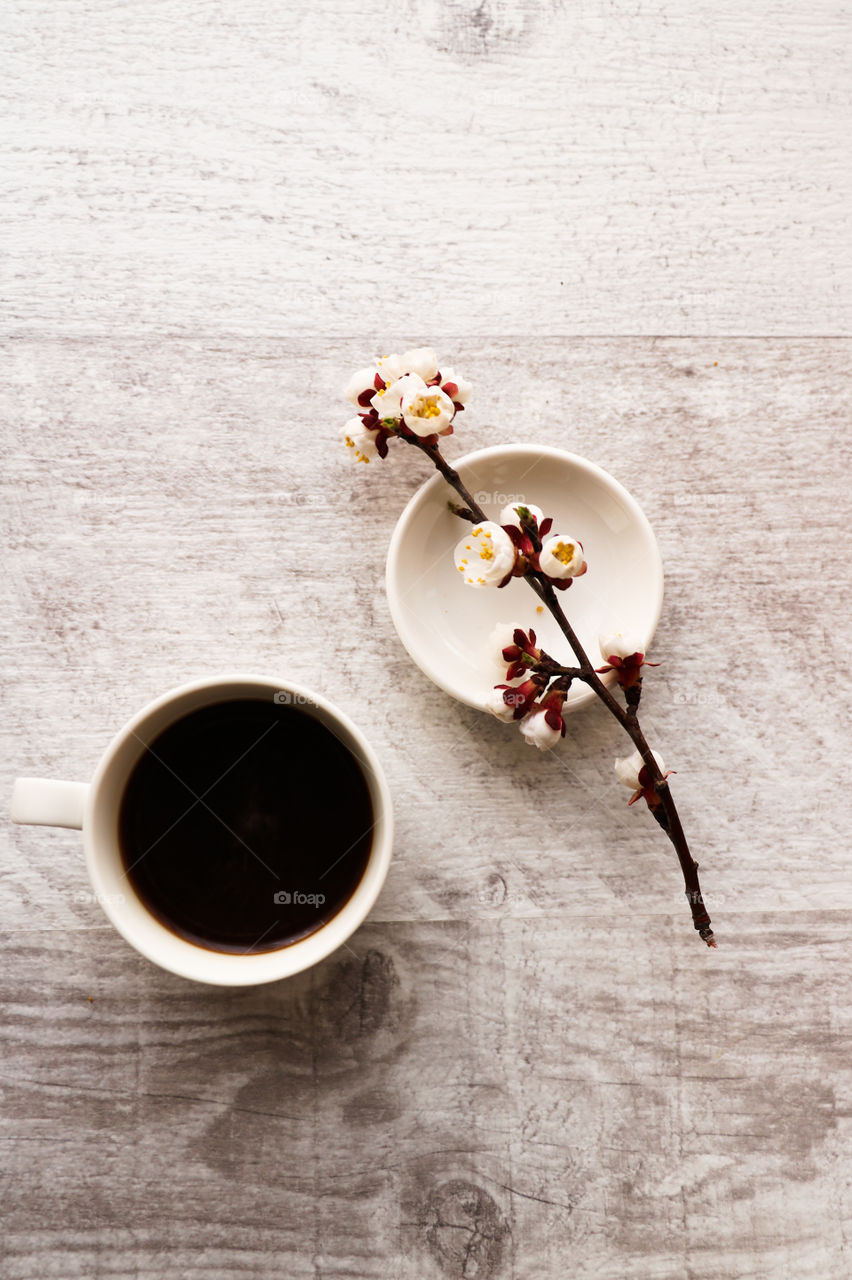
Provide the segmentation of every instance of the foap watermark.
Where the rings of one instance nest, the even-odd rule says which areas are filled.
[[[669,106],[702,114],[717,113],[721,110],[722,100],[722,87],[720,83],[714,91],[706,91],[693,86],[684,86],[680,88],[669,89],[664,101],[658,104],[662,107]]]
[[[718,907],[725,905],[731,906],[733,902],[733,896],[729,893],[718,892],[712,889],[706,892],[698,891],[686,892],[687,901],[691,904]]]
[[[499,491],[487,491],[479,490],[474,495],[474,501],[481,507],[492,505],[503,507],[509,505],[526,505],[527,500],[524,494],[518,493],[506,493]]]
[[[677,691],[672,696],[673,704],[713,707],[721,706],[727,704],[727,698],[721,693],[715,690],[691,690],[687,691]]]
[[[279,502],[299,507],[328,506],[328,495],[322,492],[307,491],[290,493],[286,492],[279,495]]]
[[[96,491],[76,489],[72,492],[71,499],[73,506],[79,509],[90,508],[105,508],[113,511],[124,504],[124,500],[121,495],[108,491]]]
[[[273,898],[275,905],[292,905],[323,906],[326,900],[325,895],[320,893],[305,893],[297,890],[291,891],[280,890],[274,893]]]
[[[77,905],[85,905],[100,904],[101,906],[120,905],[125,902],[125,895],[121,893],[96,893],[88,890],[78,889],[70,891],[58,891],[51,895],[60,900],[73,903]]]
[[[316,705],[314,700],[308,695],[285,690],[279,690],[274,693],[273,698],[274,703],[278,705],[291,706],[312,706]]]
[[[672,499],[673,505],[678,507],[683,506],[719,507],[742,502],[741,495],[733,492],[717,492],[697,491],[674,494]]]

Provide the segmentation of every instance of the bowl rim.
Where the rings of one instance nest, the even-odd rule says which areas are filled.
[[[400,560],[406,535],[415,516],[449,482],[437,471],[415,491],[400,514],[391,536],[386,559],[385,588],[390,614],[399,639],[413,661],[434,684],[459,701],[478,710],[485,710],[483,704],[471,697],[462,683],[454,681],[418,647],[416,635],[409,624],[401,604],[400,579]],[[534,454],[561,462],[598,480],[625,504],[639,528],[649,551],[652,579],[649,589],[653,596],[653,616],[648,635],[648,645],[654,637],[662,611],[664,584],[662,559],[654,530],[637,500],[619,481],[599,465],[580,455],[554,446],[517,442],[489,446],[467,453],[457,460],[449,460],[451,466],[458,471],[481,460]],[[595,698],[594,691],[585,686],[581,694],[565,710],[574,710]]]

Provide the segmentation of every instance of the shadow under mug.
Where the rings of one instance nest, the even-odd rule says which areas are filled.
[[[189,683],[164,694],[135,715],[115,737],[100,760],[91,784],[29,778],[16,780],[11,809],[12,822],[82,829],[87,870],[94,893],[113,925],[135,949],[162,968],[194,981],[226,986],[250,986],[288,977],[323,960],[349,938],[372,909],[387,875],[392,851],[392,805],[387,781],[373,749],[351,720],[326,699],[294,683],[261,676],[230,674]],[[371,848],[362,878],[341,909],[312,933],[274,950],[243,954],[211,950],[177,936],[152,915],[130,886],[119,847],[119,812],[128,778],[150,742],[177,720],[202,707],[241,698],[272,699],[276,694],[285,695],[334,733],[358,762],[370,792],[374,818]]]

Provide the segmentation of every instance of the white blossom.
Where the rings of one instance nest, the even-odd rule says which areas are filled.
[[[341,435],[352,459],[356,461],[368,463],[377,456],[376,438],[377,432],[366,428],[360,417],[352,417],[341,430]]]
[[[638,775],[644,764],[642,757],[637,748],[630,756],[614,760],[614,766],[616,775],[619,782],[626,787],[635,791],[641,787]],[[652,754],[662,774],[665,775],[666,770],[664,760],[658,752],[653,750]]]
[[[645,642],[638,633],[622,632],[601,633],[599,640],[599,645],[602,656],[607,663],[612,656],[621,659],[629,657],[637,653],[644,654],[646,650]]]
[[[504,526],[510,525],[520,529],[522,527],[518,509],[523,506],[535,519],[539,526],[543,519],[543,510],[534,504],[520,502],[505,506],[501,512],[499,523]]]
[[[452,383],[456,386],[457,390],[456,394],[452,396],[453,401],[464,406],[469,398],[473,390],[473,384],[454,372],[452,368],[445,368],[441,370],[442,384]]]
[[[521,732],[528,743],[543,751],[552,749],[561,739],[561,729],[554,729],[547,721],[545,711],[535,711],[520,721]]]
[[[367,390],[375,391],[375,384],[376,366],[374,365],[359,370],[354,373],[347,384],[344,394],[354,405],[359,406],[359,397]]]
[[[371,399],[371,405],[378,413],[380,418],[385,419],[391,418],[398,421],[402,416],[402,401],[404,396],[412,391],[425,389],[425,384],[419,374],[407,374],[400,377],[378,392]]]
[[[457,409],[463,405],[472,389],[470,384],[447,369],[446,375],[440,374],[438,356],[431,347],[422,347],[382,356],[353,373],[343,393],[357,410],[370,409],[371,427],[355,426],[354,420],[347,423],[342,433],[354,459],[365,462],[385,453],[378,454],[376,439],[384,440],[387,434],[400,431],[411,441],[411,432],[421,439],[451,434]],[[439,384],[443,381],[450,385],[450,395]],[[387,430],[379,434],[382,425]]]
[[[514,717],[514,706],[506,704],[503,696],[505,691],[504,689],[495,687],[489,693],[486,699],[486,709],[499,720],[506,722],[512,721]]]
[[[389,385],[404,375],[407,371],[403,364],[400,356],[395,353],[378,358],[376,362],[376,368],[382,381]]]
[[[408,351],[398,358],[404,373],[416,373],[426,382],[431,381],[438,372],[438,359],[433,349],[425,347]]]
[[[475,587],[498,586],[513,569],[515,562],[515,548],[509,535],[496,522],[486,521],[474,526],[458,543],[454,552],[454,561],[465,582]]]
[[[556,579],[572,578],[581,574],[585,567],[585,561],[579,541],[570,535],[557,533],[549,536],[544,540],[539,559],[540,568],[549,577]]]
[[[405,379],[408,383],[402,394],[401,405],[402,415],[406,425],[419,437],[423,437],[444,432],[450,425],[456,411],[452,400],[437,386],[426,387],[419,378],[420,387]]]
[[[483,663],[489,671],[494,671],[496,677],[504,680],[508,664],[502,655],[502,650],[514,644],[514,632],[516,628],[512,623],[497,623],[493,628],[484,647],[483,658]]]

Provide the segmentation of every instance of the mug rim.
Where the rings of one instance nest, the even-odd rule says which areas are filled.
[[[323,960],[345,942],[362,923],[374,905],[385,882],[392,855],[393,819],[390,790],[381,764],[366,736],[348,715],[322,695],[289,679],[239,671],[193,679],[156,697],[131,716],[111,740],[99,760],[84,804],[83,839],[87,872],[98,901],[113,926],[132,947],[161,968],[193,981],[222,986],[250,986],[287,978]],[[364,872],[355,890],[338,912],[313,932],[284,946],[261,952],[236,953],[208,949],[171,931],[153,914],[127,881],[129,896],[144,912],[144,925],[140,925],[141,914],[107,892],[104,863],[109,858],[115,870],[122,864],[117,838],[107,852],[99,844],[97,814],[105,800],[101,793],[117,755],[139,728],[165,709],[197,694],[221,692],[229,687],[286,692],[305,701],[302,709],[311,715],[314,708],[323,713],[317,718],[338,737],[357,760],[370,790],[374,818],[371,847]],[[157,729],[158,733],[185,714],[176,708],[174,717]],[[119,773],[121,792],[133,767]]]

